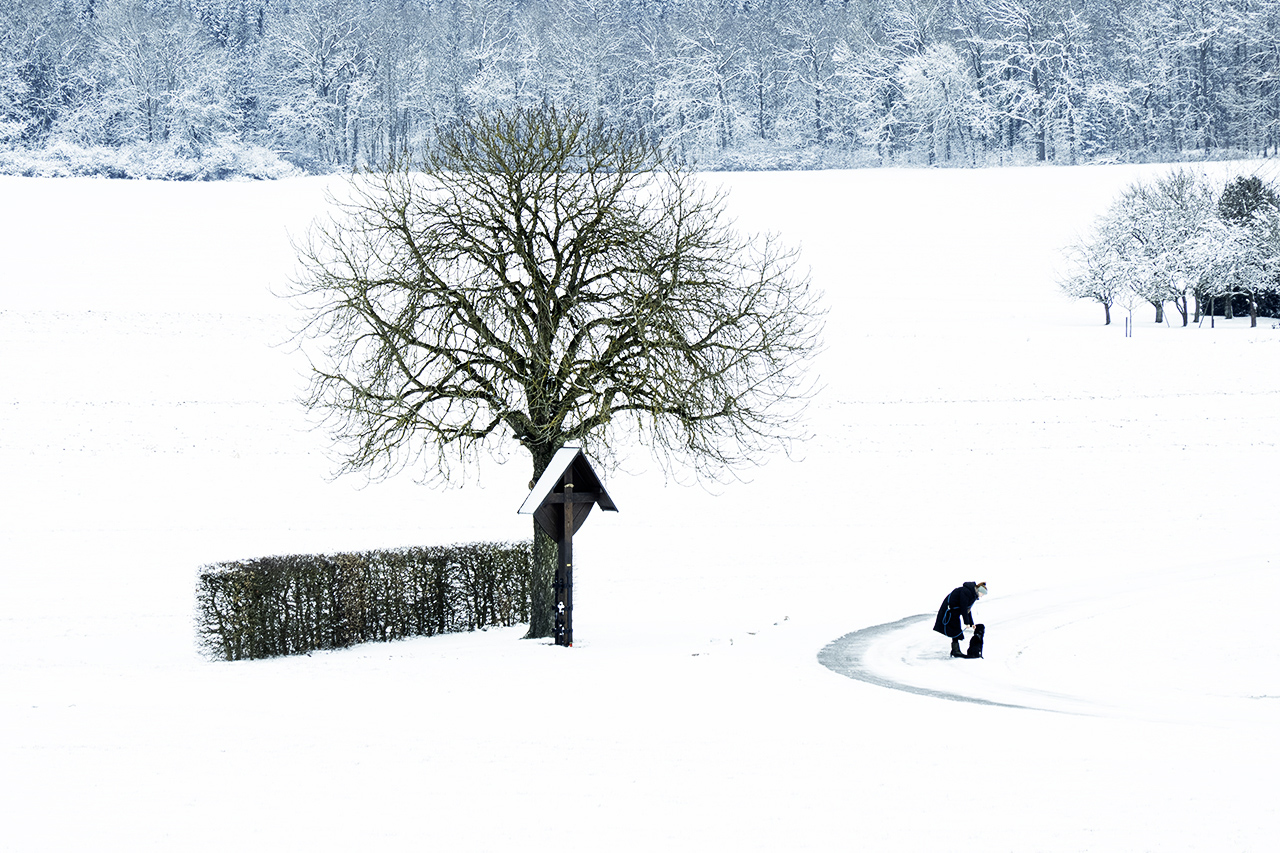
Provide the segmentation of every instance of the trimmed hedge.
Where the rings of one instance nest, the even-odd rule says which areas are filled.
[[[473,543],[460,545],[322,555],[280,556],[210,565],[200,569],[197,596],[197,628],[200,645],[212,658],[230,660],[254,659],[350,646],[358,643],[515,625],[529,620],[532,543]]]

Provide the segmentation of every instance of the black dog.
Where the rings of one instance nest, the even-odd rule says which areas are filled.
[[[983,658],[983,651],[985,628],[985,624],[978,624],[973,627],[973,632],[965,658]]]

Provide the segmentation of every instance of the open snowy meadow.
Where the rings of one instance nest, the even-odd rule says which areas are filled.
[[[307,365],[288,341],[301,319],[282,297],[295,263],[291,243],[324,208],[325,179],[203,184],[0,178],[0,849],[11,851],[427,850],[712,851],[1273,851],[1280,824],[1280,536],[1280,320],[1155,325],[1150,307],[1104,328],[1101,307],[1060,296],[1061,248],[1085,231],[1124,186],[1165,166],[716,174],[743,229],[776,231],[800,248],[829,307],[820,386],[798,451],[717,487],[666,475],[637,447],[605,481],[621,512],[594,514],[575,540],[575,647],[565,650],[505,629],[251,662],[211,662],[198,655],[192,621],[197,568],[206,563],[267,555],[528,537],[528,461],[518,448],[471,471],[461,487],[429,489],[406,474],[383,483],[333,477],[329,444],[296,402]],[[931,617],[946,593],[967,579],[990,584],[974,615],[988,626],[985,659],[952,661]],[[1267,163],[1204,166],[1214,175],[1277,174]]]

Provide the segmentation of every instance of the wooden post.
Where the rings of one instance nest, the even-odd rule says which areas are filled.
[[[573,642],[573,555],[572,540],[575,529],[583,523],[594,506],[600,506],[604,511],[616,512],[617,508],[579,447],[568,446],[560,449],[534,485],[518,512],[533,514],[537,527],[557,541],[558,555],[553,585],[555,645],[570,647]],[[575,510],[575,504],[581,504],[581,511]]]
[[[571,646],[573,641],[572,620],[572,541],[574,522],[574,514],[572,473],[571,468],[564,474],[563,534],[559,544],[559,559],[555,583],[556,605],[556,645]]]

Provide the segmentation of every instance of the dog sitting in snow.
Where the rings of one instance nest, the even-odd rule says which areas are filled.
[[[980,623],[973,627],[973,634],[970,640],[969,646],[965,658],[983,658],[983,650],[985,630],[985,625]]]

